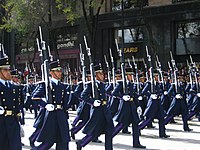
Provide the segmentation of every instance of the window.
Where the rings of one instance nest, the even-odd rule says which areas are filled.
[[[128,28],[124,29],[124,43],[132,43],[136,42],[143,41],[143,35],[142,28],[138,27],[136,28]],[[121,29],[117,29],[115,32],[116,38],[118,38],[120,43],[121,43],[122,37],[122,31]]]
[[[196,54],[200,54],[199,48],[200,46],[200,20],[194,20],[196,21],[185,22],[181,22],[177,23],[176,28],[177,26],[176,45],[176,54],[179,55]]]
[[[178,38],[200,38],[200,21],[195,21],[197,22],[182,23],[178,24]]]
[[[176,3],[189,1],[195,1],[193,0],[172,0],[172,3]]]
[[[144,1],[136,0],[123,0],[124,8],[125,9],[129,9],[138,7],[143,6],[148,6],[148,0],[142,0]],[[117,11],[122,9],[122,8],[121,5],[122,7],[122,2],[121,2],[118,0],[113,0],[112,9],[113,11]],[[142,3],[144,4],[141,4]]]

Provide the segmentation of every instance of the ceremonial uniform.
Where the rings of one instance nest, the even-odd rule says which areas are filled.
[[[52,76],[51,81],[50,81],[52,85],[51,93],[52,99],[52,103],[47,102],[45,106],[46,110],[43,124],[39,134],[38,133],[37,141],[43,143],[38,146],[32,149],[37,150],[47,150],[52,147],[55,142],[56,144],[56,149],[59,150],[69,150],[69,148],[68,144],[70,140],[69,132],[68,117],[69,119],[68,112],[69,104],[67,93],[67,86],[56,79]],[[62,69],[61,68],[58,61],[55,61],[50,63],[51,75],[52,75],[59,73],[60,76],[62,73],[60,69]],[[45,95],[45,84],[41,84],[37,89],[32,96],[33,99],[40,98],[41,98],[41,95]]]
[[[157,82],[157,86],[154,88],[156,89],[155,92],[157,93],[151,93],[151,95],[149,97],[148,103],[144,113],[144,115],[146,118],[144,121],[139,124],[139,129],[143,129],[155,118],[159,120],[159,137],[164,138],[170,137],[165,133],[164,119],[165,113],[164,115],[164,110],[161,104],[160,95],[160,89],[161,89],[158,83]],[[151,83],[149,81],[144,88],[142,92],[143,94],[150,91],[151,87]]]
[[[90,114],[90,108],[91,106],[85,102],[86,101],[81,100],[77,109],[77,115],[75,119],[72,124],[71,135],[74,140],[75,138],[75,134],[83,128],[83,127],[87,122],[89,118]],[[83,82],[82,82],[78,84],[73,94],[75,96],[80,99],[81,93],[82,92],[84,88],[83,87]],[[80,122],[78,123],[79,119],[80,120],[82,121]],[[88,84],[91,84],[91,82],[88,82]],[[77,122],[78,124],[77,126]]]
[[[103,82],[95,80],[96,83],[95,84],[97,88],[97,93],[96,97],[98,97],[98,100],[92,97],[92,84],[88,84],[81,94],[81,98],[92,106],[90,112],[90,117],[83,130],[83,134],[84,132],[86,135],[86,136],[76,142],[77,146],[77,150],[80,150],[85,146],[91,141],[99,136],[99,135],[104,134],[105,134],[105,150],[111,150],[113,149],[112,142],[112,135],[114,127],[110,111],[109,110],[107,107],[107,102],[105,90],[105,85]],[[97,101],[98,105],[95,104]],[[96,67],[97,71],[98,70],[97,68],[99,67]]]
[[[10,66],[8,62],[8,58],[0,58],[0,70],[1,74],[0,81],[0,149],[5,150],[20,150],[22,149],[21,145],[20,128],[19,122],[20,112],[20,108],[19,91],[18,93],[19,88],[15,85],[8,81],[9,79],[8,75],[12,76],[11,75],[9,70]]]
[[[121,98],[120,103],[118,108],[118,112],[115,114],[114,119],[114,120],[118,122],[118,123],[115,128],[115,130],[113,134],[113,136],[118,135],[116,134],[125,127],[129,125],[130,124],[132,124],[132,129],[133,143],[133,147],[146,148],[140,144],[139,139],[139,133],[138,124],[140,120],[138,115],[137,110],[138,104],[137,99],[134,99],[134,92],[135,94],[134,84],[130,82],[127,83],[128,93],[126,93],[130,96],[130,100],[126,101],[122,98],[124,94],[123,91],[123,83],[121,82],[119,82],[116,86],[112,93],[114,96],[119,97]]]
[[[179,82],[177,85],[177,90],[175,86],[175,84],[172,84],[169,90],[168,89],[168,94],[173,94],[174,96],[174,97],[171,104],[169,109],[167,113],[167,118],[165,120],[165,124],[166,124],[175,116],[181,114],[182,116],[183,123],[183,127],[184,131],[191,131],[191,129],[189,127],[187,122],[188,110],[186,99],[185,90],[184,92],[185,87],[184,84]]]

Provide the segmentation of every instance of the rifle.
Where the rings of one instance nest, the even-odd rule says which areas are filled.
[[[99,96],[98,95],[96,84],[95,74],[93,61],[92,58],[90,48],[88,47],[86,38],[84,35],[84,41],[86,48],[87,54],[89,58],[90,66],[91,79],[92,85],[92,94],[93,98],[98,99]]]
[[[162,84],[163,90],[165,86],[164,83],[165,85],[164,80],[161,66],[161,63],[158,57],[158,55],[156,55],[156,59],[158,64],[158,68],[157,68],[160,74],[160,79]]]
[[[151,55],[149,55],[148,48],[146,45],[146,51],[147,57],[149,64],[150,77],[151,87],[151,93],[155,94],[156,91],[155,90],[154,82],[153,73],[153,68],[151,59]]]
[[[145,62],[144,58],[143,57],[143,62],[145,70],[145,74],[147,82],[149,79],[148,71],[147,64]]]
[[[168,66],[170,74],[170,79],[173,79],[173,71],[169,61],[168,62]]]
[[[193,72],[195,80],[196,88],[197,88],[197,92],[199,92],[199,85],[197,75],[198,69],[194,61],[193,60],[191,54],[190,57],[191,63],[194,69]],[[192,68],[191,67],[191,69],[192,69]]]
[[[113,90],[116,84],[115,75],[115,69],[114,60],[112,55],[112,51],[110,47],[109,51],[110,49],[110,56],[112,67],[112,72],[113,86]]]
[[[135,82],[134,79],[133,71],[134,73],[133,67],[128,57],[127,61],[128,60],[129,67],[131,68],[132,72],[132,76],[133,84]]]
[[[127,94],[128,92],[126,79],[125,74],[125,64],[122,54],[122,50],[120,50],[118,44],[117,39],[115,39],[115,42],[119,56],[121,61],[120,60],[121,64],[122,77],[123,83],[123,90],[124,94]]]
[[[171,60],[173,72],[173,78],[174,76],[173,81],[175,84],[175,90],[177,94],[178,91],[178,83],[177,76],[178,68],[176,66],[175,60],[173,58],[172,52],[170,51]]]
[[[46,41],[43,41],[42,35],[42,31],[40,25],[39,28],[40,40],[40,44],[39,45],[39,41],[37,38],[38,51],[40,52],[40,56],[42,57],[43,68],[44,74],[45,88],[46,92],[44,93],[46,94],[45,97],[48,103],[52,104],[53,100],[52,102],[52,92],[51,94],[52,85],[49,78],[49,55],[46,49],[45,42]],[[40,47],[41,44],[41,49]]]
[[[107,74],[109,83],[111,83],[111,74],[109,64],[107,60],[106,55],[104,55],[104,57],[107,69]]]
[[[139,95],[140,93],[140,88],[139,77],[137,64],[136,64],[134,56],[132,56],[132,58],[134,66],[136,73],[136,77],[137,87],[137,91]]]
[[[81,44],[79,44],[80,50],[80,59],[82,70],[82,75],[83,87],[85,87],[86,79],[86,67],[84,61],[85,57],[84,59],[84,54],[83,53]]]

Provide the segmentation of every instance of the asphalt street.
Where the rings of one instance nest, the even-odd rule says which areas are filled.
[[[167,135],[170,135],[170,138],[165,139],[161,138],[158,137],[158,125],[157,120],[154,120],[153,124],[156,128],[148,129],[146,128],[141,131],[140,141],[142,145],[145,145],[147,150],[196,150],[200,149],[200,122],[196,119],[198,118],[194,118],[190,121],[189,122],[189,127],[194,130],[190,132],[184,132],[183,129],[182,121],[181,116],[177,116],[179,117],[175,117],[176,124],[170,124],[166,125],[166,131]],[[131,134],[127,134],[119,133],[113,140],[113,149],[116,150],[126,150],[137,149],[132,147],[132,138]],[[22,142],[26,145],[24,147],[23,145],[23,150],[30,150],[29,142],[28,138],[32,133],[34,130],[33,126],[34,120],[34,115],[29,112],[26,112],[25,117],[25,124],[23,128],[25,132],[25,136],[22,138]],[[82,149],[85,150],[103,150],[104,148],[104,135],[102,135],[98,138],[103,141],[101,142],[103,143],[95,143],[92,142]],[[73,120],[76,115],[76,111],[69,111],[70,116],[69,120],[69,124],[71,124]],[[69,146],[70,150],[76,150],[76,145],[74,139],[70,141]],[[81,131],[77,134],[76,135],[76,139],[81,139],[84,135]],[[52,150],[56,149],[55,148],[55,144],[51,149]],[[131,127],[129,127],[129,131],[131,131]],[[35,145],[36,145],[40,144],[36,142]]]

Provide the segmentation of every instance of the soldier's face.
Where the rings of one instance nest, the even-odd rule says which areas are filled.
[[[12,77],[10,73],[10,69],[2,69],[0,70],[1,74],[1,78],[5,80],[11,80]]]
[[[97,72],[96,75],[96,79],[100,81],[103,81],[104,80],[104,76],[103,72]]]
[[[51,71],[50,73],[52,77],[58,80],[60,80],[62,77],[62,70],[53,70],[55,71]]]

